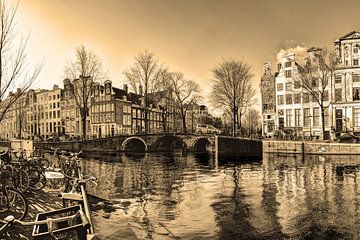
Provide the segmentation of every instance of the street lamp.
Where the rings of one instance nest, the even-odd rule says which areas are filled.
[[[312,140],[312,116],[309,112],[309,121],[310,135],[310,140]]]

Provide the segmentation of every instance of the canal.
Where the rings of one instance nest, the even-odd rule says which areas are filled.
[[[300,156],[289,156],[265,155],[262,161],[253,163],[225,161],[221,159],[217,160],[207,155],[189,155],[185,157],[174,154],[148,154],[133,156],[124,155],[99,159],[91,158],[83,162],[83,172],[98,177],[98,185],[89,186],[91,192],[112,202],[112,207],[103,215],[95,217],[95,223],[99,232],[105,235],[117,228],[120,224],[129,226],[141,239],[317,239],[352,239],[360,237],[360,158],[355,156],[308,156],[304,159]]]

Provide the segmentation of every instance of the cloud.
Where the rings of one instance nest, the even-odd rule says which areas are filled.
[[[286,40],[285,42],[276,56],[278,62],[281,62],[281,60],[284,55],[291,54],[295,54],[295,56],[297,59],[301,59],[305,58],[307,53],[307,49],[308,49],[304,43],[299,43],[293,40]]]

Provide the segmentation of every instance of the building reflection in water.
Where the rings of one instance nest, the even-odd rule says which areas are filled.
[[[104,161],[90,159],[83,162],[85,173],[99,177],[98,186],[91,186],[90,191],[95,195],[115,201],[127,202],[126,208],[122,208],[132,221],[142,224],[147,231],[147,238],[152,239],[155,227],[160,223],[170,229],[173,234],[183,239],[201,238],[206,239],[271,239],[302,238],[306,239],[351,238],[360,235],[360,215],[359,211],[360,195],[358,187],[360,173],[360,158],[355,156],[307,156],[303,159],[300,155],[289,156],[265,155],[261,163],[244,163],[224,161],[217,162],[210,156],[199,156],[189,155],[185,157],[178,155],[147,154],[140,156],[127,156],[123,155],[109,158]]]

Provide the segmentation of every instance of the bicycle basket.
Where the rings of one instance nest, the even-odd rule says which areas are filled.
[[[83,208],[79,205],[69,207],[47,212],[37,214],[36,221],[40,221],[50,219],[48,218],[54,219],[54,223],[51,230],[49,229],[48,224],[38,224],[34,226],[32,235],[34,239],[53,239],[53,235],[58,239],[71,239],[86,240],[87,230],[89,228],[89,224],[88,220],[84,214],[79,214],[75,219],[67,220],[55,221],[60,218],[73,215],[77,213]]]

